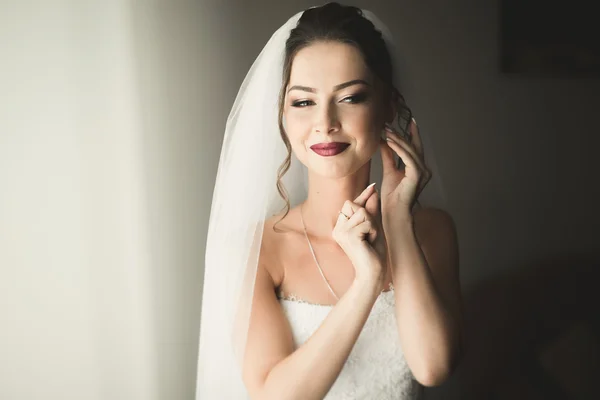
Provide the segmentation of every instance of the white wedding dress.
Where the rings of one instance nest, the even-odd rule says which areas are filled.
[[[422,387],[415,379],[405,360],[400,344],[394,309],[394,293],[393,289],[381,293],[377,299],[353,349],[342,370],[324,400],[413,400],[421,398]],[[292,294],[285,296],[279,291],[279,301],[291,326],[296,347],[304,343],[318,328],[334,306],[312,304],[297,298]]]

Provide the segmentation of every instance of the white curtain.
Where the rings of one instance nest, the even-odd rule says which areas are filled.
[[[198,243],[206,221],[201,221],[213,191],[209,185],[199,197],[198,166],[186,162],[204,157],[197,150],[196,103],[181,111],[188,120],[169,120],[182,97],[173,95],[159,77],[164,71],[167,84],[174,74],[163,67],[174,61],[176,68],[185,68],[184,60],[166,60],[158,52],[173,45],[183,45],[155,19],[164,9],[185,17],[193,3],[118,1],[0,1],[0,400],[140,400],[193,398],[194,388],[204,243]],[[220,143],[218,135],[204,151],[217,154]],[[201,214],[186,214],[188,210],[202,210]],[[205,173],[214,179],[212,167]],[[217,162],[203,159],[209,167]]]

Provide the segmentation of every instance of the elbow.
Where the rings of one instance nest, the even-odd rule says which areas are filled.
[[[414,371],[413,374],[414,378],[422,385],[428,387],[434,387],[442,385],[445,382],[452,376],[458,365],[462,354],[462,348],[458,348],[451,356],[446,357],[444,361],[438,359],[436,362],[426,363],[430,365],[423,365],[418,371]]]
[[[292,400],[297,398],[293,390],[286,391],[285,393],[282,393],[281,387],[273,387],[272,380],[273,379],[269,379],[270,371],[265,375],[254,385],[253,390],[248,390],[249,400]]]
[[[437,368],[426,368],[421,371],[417,373],[413,373],[415,378],[422,386],[429,387],[433,387],[438,386],[445,382],[449,378],[451,374],[451,370],[448,368],[435,367]]]

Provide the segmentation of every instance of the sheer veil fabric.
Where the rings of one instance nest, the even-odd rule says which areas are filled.
[[[212,202],[206,248],[199,346],[199,352],[196,400],[249,399],[242,379],[241,370],[254,288],[254,284],[265,219],[282,210],[286,204],[276,189],[277,171],[287,154],[278,126],[278,97],[282,82],[285,42],[301,16],[301,11],[293,16],[273,34],[251,67],[241,86],[227,120]],[[420,131],[426,155],[426,162],[434,175],[419,197],[420,205],[444,208],[445,198],[434,155],[426,133]],[[292,163],[283,180],[292,208],[307,197],[307,169],[292,154]],[[381,31],[391,54],[395,69],[394,84],[399,88],[398,79],[403,69],[388,29],[371,11],[363,10],[363,14]],[[371,181],[381,185],[382,168],[379,150],[372,159]],[[406,100],[406,86],[402,86]]]

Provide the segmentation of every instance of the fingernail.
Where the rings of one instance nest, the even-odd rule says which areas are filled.
[[[414,117],[412,117],[412,120],[415,125],[417,125],[417,123]]]
[[[372,183],[368,186],[367,187],[366,189],[368,189],[376,184],[376,182]]]

